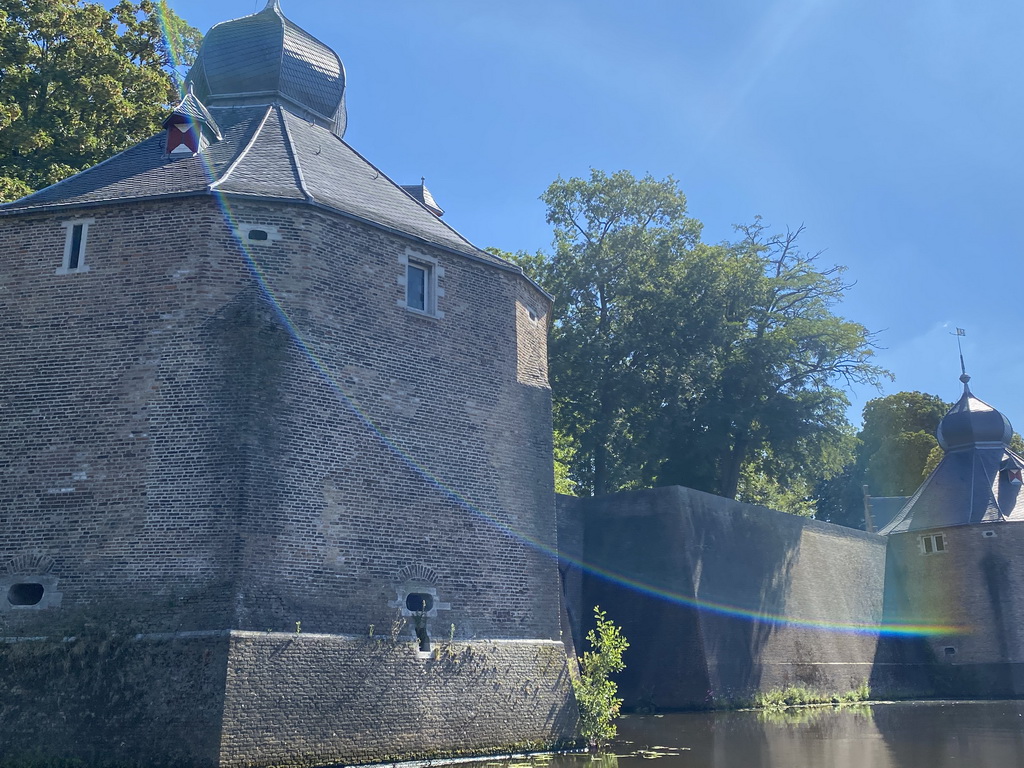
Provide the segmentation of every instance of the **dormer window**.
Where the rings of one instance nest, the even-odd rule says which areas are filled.
[[[1014,454],[1006,455],[1001,464],[1001,470],[1006,481],[1015,487],[1020,487],[1024,481],[1024,467]]]
[[[193,156],[212,143],[222,138],[219,128],[208,111],[190,90],[163,124],[166,134],[166,142],[165,151],[168,156]]]
[[[168,155],[179,154],[195,154],[200,150],[201,130],[194,122],[187,117],[175,114],[166,121],[167,137],[167,145],[166,150]]]

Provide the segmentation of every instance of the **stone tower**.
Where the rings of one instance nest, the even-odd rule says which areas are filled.
[[[968,384],[970,376],[962,375],[963,394],[939,424],[937,436],[944,453],[942,460],[890,524],[879,532],[888,537],[885,610],[888,623],[921,626],[926,633],[924,653],[917,661],[932,675],[935,693],[965,696],[1021,695],[1024,691],[1024,591],[1024,562],[1019,555],[1024,544],[1024,496],[1020,492],[1024,459],[1009,447],[1014,430],[1004,415],[972,394]]]
[[[0,633],[10,641],[0,649],[0,676],[2,757],[33,755],[176,765],[317,764],[496,749],[565,739],[575,727],[560,627],[545,338],[550,299],[517,268],[475,247],[442,220],[438,209],[396,184],[345,143],[345,70],[337,54],[284,17],[276,0],[263,11],[212,28],[188,79],[189,93],[167,118],[163,132],[76,176],[0,208],[0,362],[0,456]]]

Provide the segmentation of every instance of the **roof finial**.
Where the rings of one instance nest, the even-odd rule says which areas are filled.
[[[280,4],[279,0],[268,0],[265,9],[274,9],[280,12],[281,11]]]

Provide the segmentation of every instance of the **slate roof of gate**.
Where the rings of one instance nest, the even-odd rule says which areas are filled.
[[[937,435],[944,452],[941,461],[894,518],[878,532],[884,535],[964,525],[1006,522],[1024,522],[1024,493],[1019,493],[1022,486],[1012,483],[1006,469],[1024,468],[1024,459],[1008,448],[1014,430],[1005,416],[973,394],[968,387],[970,377],[965,374],[960,377],[965,389],[960,399],[941,420]]]

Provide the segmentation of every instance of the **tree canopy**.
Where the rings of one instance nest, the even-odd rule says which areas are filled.
[[[738,241],[712,245],[700,241],[701,223],[687,215],[686,200],[674,179],[638,178],[624,171],[609,175],[594,169],[589,178],[557,179],[542,196],[555,234],[555,253],[514,257],[556,298],[550,342],[551,372],[556,428],[573,450],[566,452],[570,476],[581,493],[598,494],[629,488],[677,484],[807,513],[815,479],[840,471],[852,453],[853,437],[844,413],[848,403],[842,388],[851,383],[873,383],[887,373],[872,363],[871,334],[833,311],[846,289],[840,267],[824,267],[797,246],[803,228],[773,235],[760,219],[741,229]]]
[[[177,97],[176,67],[191,62],[199,45],[200,34],[174,14],[163,0],[122,0],[110,10],[97,3],[69,0],[0,0],[0,201],[10,200],[74,174],[155,133],[168,107]]]
[[[910,496],[924,480],[941,457],[942,452],[935,436],[940,421],[951,405],[935,395],[915,392],[902,392],[868,401],[863,410],[863,426],[858,434],[854,457],[839,475],[818,485],[818,516],[829,521],[854,527],[863,527],[864,513],[864,486],[871,496]]]
[[[857,464],[862,470],[870,494],[876,496],[904,496],[912,494],[925,478],[925,468],[930,452],[938,446],[936,434],[939,423],[951,406],[937,396],[918,392],[901,392],[896,394],[871,400],[865,406],[863,414],[863,428],[859,434],[860,444],[857,454]]]

